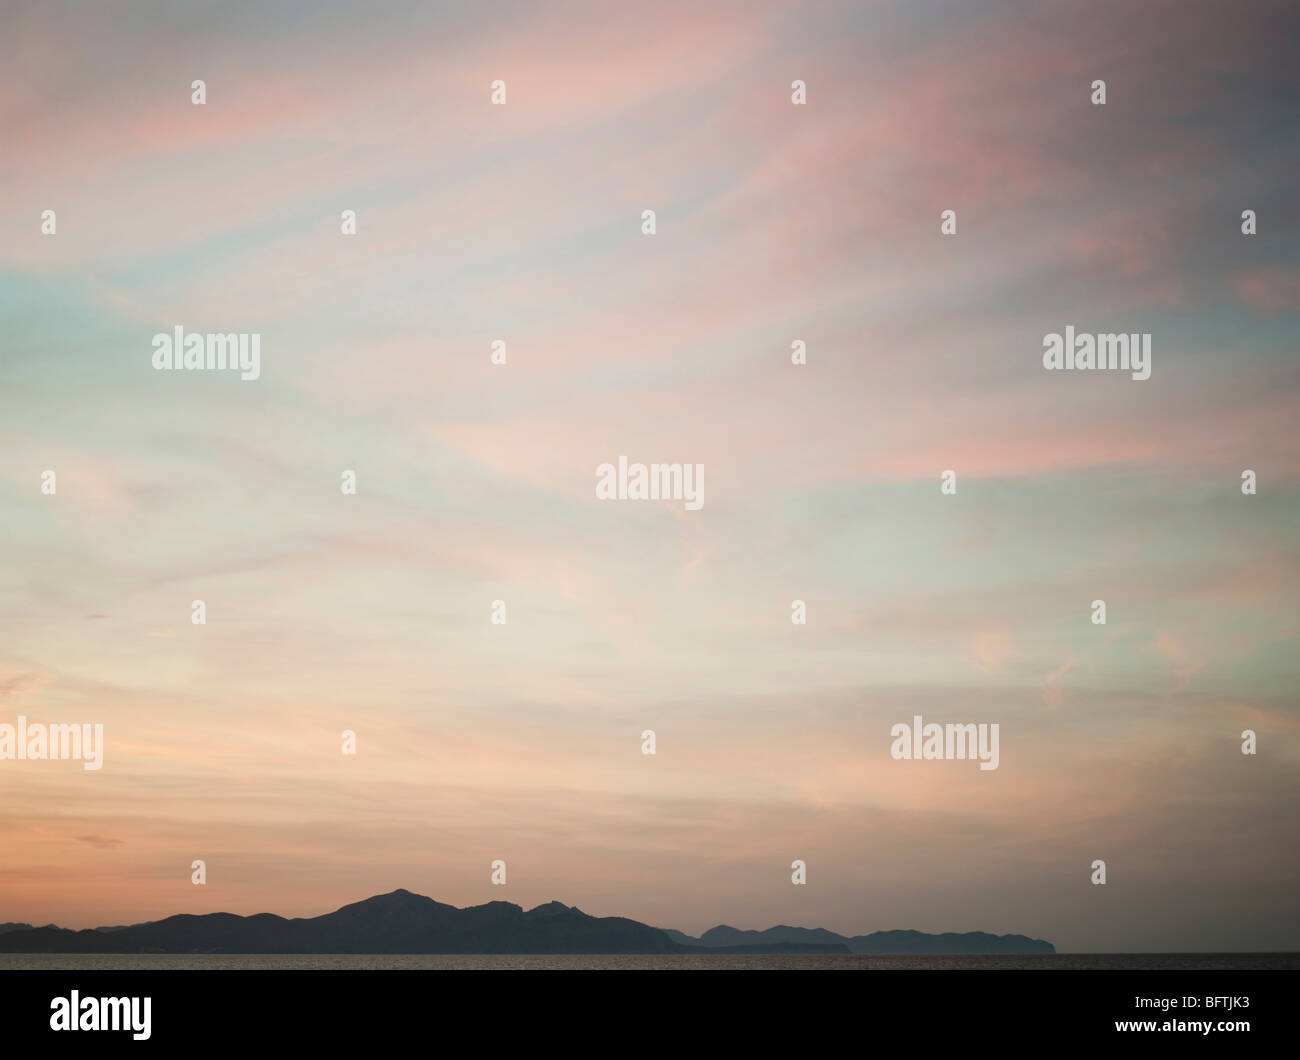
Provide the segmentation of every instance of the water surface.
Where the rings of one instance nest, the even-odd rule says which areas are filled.
[[[381,969],[476,971],[480,970],[820,970],[871,971],[922,970],[1187,970],[1300,969],[1300,953],[1232,954],[1085,954],[962,956],[903,956],[799,954],[781,955],[369,955],[234,955],[0,954],[0,970],[209,970],[257,969],[322,970]]]

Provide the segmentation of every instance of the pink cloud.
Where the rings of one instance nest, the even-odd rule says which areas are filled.
[[[1234,282],[1239,297],[1249,306],[1269,312],[1300,312],[1300,268],[1275,266],[1250,270],[1237,274]]]

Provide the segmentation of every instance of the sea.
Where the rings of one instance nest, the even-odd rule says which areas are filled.
[[[151,970],[441,970],[464,971],[520,970],[633,971],[660,970],[824,970],[861,971],[940,970],[1097,970],[1101,971],[1300,970],[1300,953],[1194,953],[1186,954],[1105,954],[901,956],[818,954],[760,955],[705,954],[673,955],[319,955],[270,955],[0,954],[0,970]]]

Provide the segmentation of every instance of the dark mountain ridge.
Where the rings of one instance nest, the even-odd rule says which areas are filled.
[[[288,919],[267,912],[246,917],[226,913],[176,915],[162,920],[106,930],[16,926],[0,934],[0,952],[16,953],[411,954],[649,954],[672,953],[1000,953],[1055,952],[1050,944],[1021,936],[963,935],[928,936],[917,932],[882,932],[850,939],[823,930],[781,927],[758,933],[720,926],[695,939],[619,917],[596,917],[554,901],[526,911],[511,902],[497,901],[461,909],[399,888],[317,917]],[[855,948],[861,942],[863,946],[894,945],[895,949]]]
[[[762,947],[761,952],[777,952],[766,948],[776,945],[842,946],[843,951],[858,954],[894,955],[921,954],[929,955],[1050,954],[1056,951],[1051,943],[1017,934],[995,935],[982,932],[929,934],[911,930],[880,931],[865,935],[846,937],[824,929],[808,929],[782,925],[761,931],[742,931],[726,925],[719,925],[703,933],[698,939],[673,931],[665,932],[680,945],[701,947],[711,952],[747,947]]]

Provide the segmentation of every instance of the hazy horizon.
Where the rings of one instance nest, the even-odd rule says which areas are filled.
[[[1300,25],[1287,3],[555,3],[114,3],[8,6],[0,45],[0,722],[103,724],[102,769],[71,761],[0,761],[0,920],[85,928],[212,911],[312,916],[400,887],[456,906],[554,901],[696,935],[713,926],[1022,933],[1070,952],[1300,951],[1300,651],[1300,222]],[[1044,371],[1044,335],[1065,330],[1152,334],[1152,374]],[[176,329],[260,335],[260,376],[153,369],[153,338]],[[620,460],[703,465],[703,506],[597,500],[597,467]],[[928,723],[1000,725],[999,766],[891,758],[891,727],[920,715]]]

